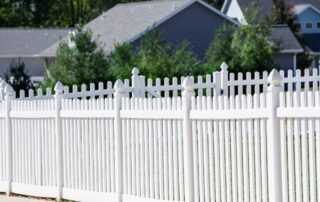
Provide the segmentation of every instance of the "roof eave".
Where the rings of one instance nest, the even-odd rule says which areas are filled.
[[[301,53],[305,51],[302,49],[284,49],[279,51],[281,52],[279,53]]]

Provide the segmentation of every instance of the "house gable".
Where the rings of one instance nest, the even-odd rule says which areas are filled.
[[[302,9],[301,9],[299,13],[297,13],[297,20],[296,20],[299,24],[301,34],[305,34],[320,33],[320,11],[314,7],[310,5],[309,5]]]
[[[230,16],[229,17],[237,19],[241,24],[245,24],[246,22],[245,17],[241,8],[240,7],[240,6],[237,0],[232,0],[230,3],[230,4],[227,10],[226,11],[226,15]]]
[[[192,44],[193,51],[201,58],[205,57],[205,53],[209,46],[210,42],[214,40],[216,31],[225,24],[237,25],[236,21],[232,21],[231,19],[223,15],[218,11],[214,12],[201,2],[196,1],[189,6],[160,24],[155,27],[162,32],[164,37],[167,41],[171,43],[176,44],[185,40]],[[133,41],[133,45],[136,47],[139,46],[141,37],[140,37]]]

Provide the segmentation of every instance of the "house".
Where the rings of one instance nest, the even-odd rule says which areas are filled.
[[[150,29],[155,28],[162,31],[164,38],[169,42],[175,44],[184,40],[189,41],[193,48],[193,51],[202,59],[210,43],[214,39],[216,31],[223,25],[226,24],[238,25],[239,23],[204,2],[200,0],[158,0],[156,1],[149,1],[143,2],[118,4],[93,20],[86,25],[84,29],[88,28],[92,30],[94,36],[103,44],[105,52],[109,53],[114,50],[116,44],[127,42],[131,43],[135,46],[138,46],[141,37]],[[50,57],[54,57],[58,45],[55,44],[42,54],[43,56]]]
[[[45,70],[47,66],[51,59],[46,57],[41,57],[41,52],[45,50],[49,47],[67,36],[72,29],[58,29],[16,28],[0,28],[0,77],[3,77],[12,62],[17,63],[19,60],[24,63],[27,71],[29,75],[33,77],[33,79],[40,79],[45,74]]]
[[[313,57],[313,62],[311,66],[314,67],[319,68],[320,42],[320,0],[284,0],[285,8],[289,11],[292,16],[294,21],[295,27],[299,28],[299,34],[302,38],[300,42],[304,51]],[[251,1],[252,0],[225,0],[224,4],[221,11],[230,17],[235,19],[243,24],[247,23],[244,15],[244,11]],[[257,6],[259,6],[261,10],[258,17],[261,19],[270,16],[272,12],[273,1],[261,0],[256,0]],[[286,29],[278,29],[278,31],[272,30],[284,36],[289,36],[292,43],[297,45],[297,37],[292,38],[292,34],[284,33],[289,31]],[[293,49],[289,51],[295,55],[301,53],[301,49],[297,47],[296,51]],[[290,45],[288,38],[281,37],[283,44],[287,44]],[[295,66],[297,63],[296,58],[293,59]],[[281,53],[288,52],[287,50],[282,50]],[[288,58],[290,56],[284,56]],[[296,69],[296,66],[293,67]]]
[[[293,5],[292,12],[293,12],[295,17],[294,20],[295,27],[298,28],[300,33],[302,37],[302,42],[306,51],[307,52],[314,57],[314,60],[312,66],[317,67],[319,67],[320,51],[320,1],[317,1],[317,7],[316,7],[312,4],[298,4],[294,6]]]
[[[185,40],[189,41],[193,49],[200,59],[204,57],[209,45],[214,39],[216,31],[224,24],[239,26],[241,24],[231,16],[229,17],[201,0],[159,0],[157,1],[151,1],[132,3],[118,4],[87,24],[85,27],[91,29],[94,35],[104,46],[105,53],[109,53],[114,50],[116,44],[125,42],[129,42],[138,47],[141,38],[149,29],[156,28],[162,31],[165,39],[169,42],[174,44]],[[272,31],[273,42],[281,42],[281,51],[275,58],[276,62],[284,69],[295,68],[297,54],[304,51],[287,26],[275,26]],[[55,44],[42,53],[44,57],[54,57],[59,44]]]
[[[189,41],[192,47],[192,50],[200,59],[204,57],[210,43],[214,40],[216,32],[220,27],[226,24],[237,26],[241,25],[240,20],[235,20],[233,16],[229,16],[207,4],[201,0],[156,0],[133,3],[124,3],[118,4],[93,20],[84,26],[84,30],[88,28],[93,32],[93,37],[100,41],[106,54],[112,52],[117,44],[125,42],[131,43],[134,47],[139,46],[141,37],[148,31],[154,28],[162,31],[164,38],[170,43],[175,44],[185,40]],[[42,29],[12,29],[13,34],[6,32],[2,33],[13,42],[9,43],[5,39],[2,43],[8,43],[11,48],[13,53],[11,58],[9,53],[3,54],[8,57],[7,61],[11,61],[13,58],[22,57],[27,64],[27,69],[31,75],[41,75],[45,74],[44,69],[50,62],[54,60],[59,43],[63,40],[67,42],[70,38],[70,29],[58,29],[54,30]],[[281,51],[274,59],[285,69],[295,67],[296,61],[296,54],[304,50],[296,40],[290,30],[287,26],[278,26],[273,28],[272,34],[274,42],[282,41]],[[21,47],[25,52],[19,52],[13,47]],[[32,57],[33,66],[27,59]]]

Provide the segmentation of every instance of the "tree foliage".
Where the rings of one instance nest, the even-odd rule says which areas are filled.
[[[91,20],[118,3],[124,3],[144,1],[146,0],[0,0],[0,27],[73,27],[77,24],[84,24]],[[224,0],[206,0],[211,4],[220,8]]]
[[[74,47],[70,46],[71,45],[63,41],[60,45],[58,49],[56,59],[52,66],[51,65],[49,69],[48,76],[45,81],[44,86],[47,87],[51,87],[58,81],[62,82],[64,85],[68,85],[70,86],[74,84],[78,85],[83,83],[87,84],[92,83],[99,81],[106,81],[111,79],[107,73],[108,61],[106,56],[98,41],[94,40],[92,36],[92,32],[89,30],[82,30],[78,27],[76,34],[71,37],[71,42],[74,42]]]
[[[7,83],[11,85],[16,92],[20,91],[18,90],[23,90],[28,91],[29,89],[33,89],[33,85],[30,79],[30,77],[25,69],[25,64],[22,62],[21,62],[19,58],[18,62],[15,62],[15,60],[12,61],[8,70],[5,74],[4,78]]]
[[[110,74],[115,78],[129,78],[131,74],[131,68],[137,66],[140,70],[141,74],[149,78],[179,77],[183,75],[194,75],[203,73],[203,67],[202,63],[192,51],[191,45],[186,41],[176,44],[170,44],[165,40],[160,31],[155,29],[150,31],[143,36],[138,47],[134,48],[129,44],[125,44],[119,45],[110,57],[110,68],[109,66]]]
[[[207,68],[212,71],[217,70],[218,65],[223,61],[227,62],[229,66],[229,70],[233,72],[247,72],[262,71],[269,68],[273,68],[277,65],[273,61],[272,57],[278,52],[279,47],[276,43],[271,41],[271,24],[266,20],[258,20],[256,16],[260,9],[253,9],[249,6],[246,12],[246,18],[247,24],[241,25],[235,29],[231,27],[224,27],[219,31],[210,47],[206,57],[207,61]]]

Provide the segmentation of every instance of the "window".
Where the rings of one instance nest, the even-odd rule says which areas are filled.
[[[311,22],[307,22],[306,25],[307,30],[308,29],[312,29],[313,27],[313,23]]]
[[[317,28],[320,29],[320,22],[317,22]]]

